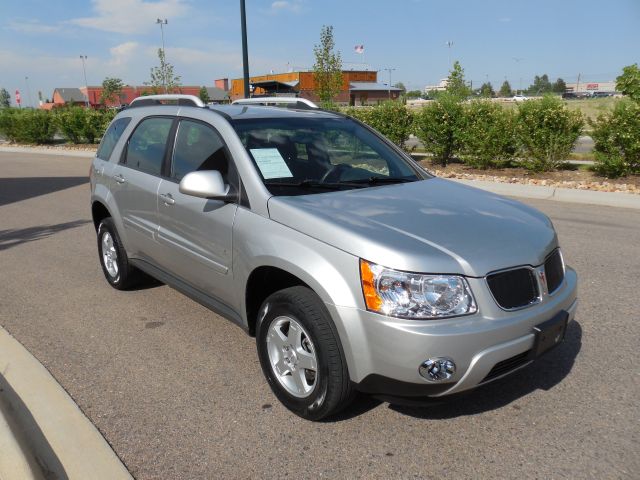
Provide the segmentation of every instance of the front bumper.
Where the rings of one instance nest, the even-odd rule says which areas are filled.
[[[490,376],[490,380],[494,380],[528,364],[532,359],[524,354],[533,348],[535,336],[532,329],[563,311],[568,313],[568,323],[574,319],[577,307],[577,274],[568,266],[562,286],[551,296],[546,296],[541,303],[518,311],[506,312],[497,306],[480,279],[469,279],[480,308],[479,312],[471,316],[440,320],[410,320],[388,317],[360,309],[327,305],[339,331],[351,378],[364,391],[381,395],[422,396],[440,397],[465,391],[488,381],[487,376],[497,364],[519,356],[524,359],[498,375]],[[423,361],[433,357],[449,357],[456,362],[456,372],[447,383],[432,383],[419,374],[418,368]]]

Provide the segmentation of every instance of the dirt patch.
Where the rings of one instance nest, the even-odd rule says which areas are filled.
[[[419,163],[429,171],[439,177],[470,180],[480,180],[505,183],[522,184],[560,188],[567,188],[608,192],[618,192],[640,194],[640,175],[633,175],[613,180],[604,178],[589,170],[573,165],[572,169],[541,173],[532,173],[523,168],[509,168],[480,170],[461,164],[451,164],[446,167],[431,164],[429,160],[424,160]]]

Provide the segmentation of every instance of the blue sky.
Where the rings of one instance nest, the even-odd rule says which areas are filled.
[[[461,61],[467,77],[477,85],[487,79],[498,86],[506,77],[514,87],[530,85],[534,75],[543,73],[574,82],[579,72],[586,81],[612,81],[625,65],[640,62],[640,0],[562,0],[456,0],[247,0],[250,67],[251,75],[311,67],[314,61],[312,52],[322,25],[334,25],[336,44],[346,68],[356,68],[363,62],[373,69],[395,68],[391,82],[401,81],[412,90],[446,77],[448,68],[448,41],[452,41],[451,58]],[[241,76],[242,70],[238,0],[24,0],[3,3],[0,25],[0,86],[10,91],[21,90],[24,101],[28,102],[26,75],[34,104],[39,90],[48,98],[56,86],[72,87],[84,85],[80,54],[88,56],[86,67],[89,84],[100,84],[106,76],[121,77],[127,84],[140,84],[149,78],[149,69],[157,62],[156,51],[161,42],[160,27],[154,23],[157,17],[169,19],[165,31],[167,59],[182,77],[183,84],[212,85],[215,78]],[[364,44],[365,54],[354,54],[354,45]],[[386,82],[389,74],[381,72],[379,79]]]

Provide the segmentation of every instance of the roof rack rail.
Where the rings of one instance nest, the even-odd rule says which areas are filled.
[[[159,94],[157,95],[142,96],[133,99],[129,105],[129,108],[147,106],[167,104],[164,102],[171,102],[175,101],[178,106],[186,106],[205,107],[205,105],[198,96],[183,94]]]
[[[276,106],[283,105],[290,108],[305,109],[319,109],[318,105],[308,99],[296,97],[251,97],[253,98],[240,99],[233,101],[232,104],[237,105],[249,105]]]

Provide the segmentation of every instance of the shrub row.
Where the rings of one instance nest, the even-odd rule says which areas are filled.
[[[503,166],[517,159],[521,160],[520,164],[529,170],[546,171],[558,168],[569,155],[584,126],[584,122],[581,113],[568,110],[560,99],[550,96],[541,99],[522,102],[514,112],[488,100],[478,100],[462,104],[458,98],[444,94],[414,114],[400,104],[383,104],[367,109],[350,109],[346,112],[352,115],[377,129],[402,148],[411,133],[415,134],[437,163],[446,166],[452,159],[457,158],[474,167],[483,168]]]
[[[55,134],[59,134],[67,140],[73,143],[94,143],[100,139],[115,114],[114,110],[96,110],[79,107],[69,107],[52,110],[53,111],[9,108],[0,109],[0,133],[13,142],[37,144],[44,144],[53,142]]]

